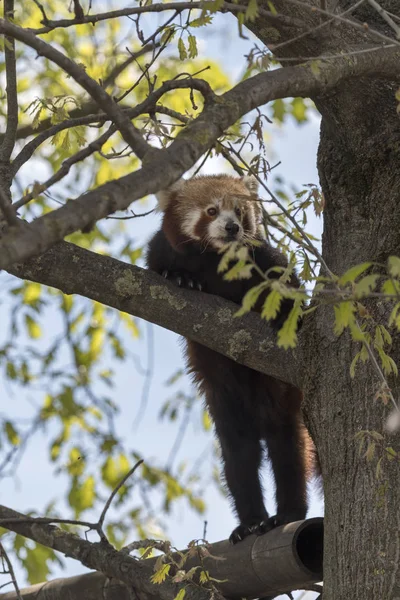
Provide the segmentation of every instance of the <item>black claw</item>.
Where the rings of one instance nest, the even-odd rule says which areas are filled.
[[[162,276],[167,279],[174,283],[180,287],[191,289],[195,289],[202,292],[202,286],[199,282],[192,278],[190,273],[182,272],[177,272],[166,269],[162,272]]]

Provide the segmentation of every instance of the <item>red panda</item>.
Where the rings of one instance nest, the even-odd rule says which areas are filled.
[[[279,525],[305,518],[307,510],[306,484],[312,470],[313,450],[301,416],[301,392],[292,386],[253,370],[190,340],[186,340],[186,358],[190,373],[204,396],[215,427],[221,448],[225,480],[240,522],[229,538],[233,544],[252,533],[261,534]],[[179,285],[217,295],[239,304],[248,290],[263,281],[261,274],[253,269],[251,278],[228,281],[217,270],[221,257],[218,251],[229,242],[249,243],[257,241],[252,247],[252,255],[258,267],[264,272],[277,265],[288,266],[285,257],[265,241],[261,228],[261,205],[257,197],[258,184],[254,177],[238,178],[226,175],[214,175],[182,180],[158,194],[159,208],[164,212],[162,226],[149,243],[147,258],[147,267]],[[269,516],[264,505],[259,473],[265,443],[275,477],[277,511],[275,516]],[[285,319],[292,306],[292,300],[284,300],[274,326],[278,327]],[[296,288],[300,284],[294,274],[290,283]],[[254,309],[261,311],[262,302]]]

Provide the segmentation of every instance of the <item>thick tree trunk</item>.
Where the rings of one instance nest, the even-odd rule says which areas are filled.
[[[368,463],[359,453],[355,434],[363,429],[384,433],[384,423],[391,408],[373,399],[379,386],[379,379],[371,364],[357,367],[356,378],[350,379],[349,366],[358,349],[348,334],[335,339],[332,324],[332,308],[327,308],[316,312],[306,331],[307,378],[305,384],[305,412],[318,449],[324,478],[326,527],[325,531],[324,600],[371,600],[400,598],[400,463],[389,463],[385,458],[382,479],[376,477],[376,464],[384,449],[376,450],[375,458]],[[317,102],[323,116],[318,162],[320,178],[326,200],[323,241],[323,256],[328,266],[334,273],[341,274],[351,266],[370,259],[385,263],[389,255],[400,253],[400,205],[398,197],[400,186],[400,129],[395,103],[393,86],[378,87],[371,81],[360,81],[342,92],[335,100]],[[387,324],[385,308],[375,304],[368,307],[377,322]],[[399,448],[399,434],[384,439],[384,445]],[[393,394],[398,400],[400,387],[398,381],[390,381]],[[391,353],[396,363],[400,363],[399,342]]]
[[[383,476],[378,480],[376,476],[376,464],[386,445],[400,450],[399,433],[390,436],[384,432],[384,424],[391,408],[374,399],[380,381],[371,364],[357,367],[356,377],[351,379],[349,369],[352,359],[359,348],[346,333],[338,339],[333,332],[333,311],[331,307],[318,309],[303,326],[302,337],[305,343],[305,365],[304,406],[305,418],[318,449],[324,480],[325,506],[324,575],[324,600],[400,600],[400,470],[398,462],[383,460]],[[396,109],[395,92],[399,85],[366,79],[357,80],[337,90],[328,97],[314,99],[322,115],[321,136],[318,159],[319,176],[326,201],[324,217],[323,256],[329,268],[336,274],[341,275],[351,266],[367,260],[386,262],[389,255],[400,255],[400,121]],[[347,51],[350,44],[366,42],[358,32],[345,33],[342,27],[322,29],[325,37],[317,35],[306,37],[281,49],[280,55],[296,56]],[[362,430],[374,430],[386,435],[382,450],[376,449],[375,458],[369,462],[360,455],[355,435]],[[278,0],[275,5],[280,12],[304,18],[305,29],[311,28],[314,17],[302,8]],[[369,308],[377,322],[387,325],[388,314],[383,306],[376,303]],[[266,43],[271,43],[271,33],[258,22],[253,31]],[[396,333],[391,356],[400,365],[400,337]],[[395,398],[399,399],[400,381],[389,381]],[[294,36],[283,29],[279,33],[279,42]],[[380,31],[391,33],[384,25]]]

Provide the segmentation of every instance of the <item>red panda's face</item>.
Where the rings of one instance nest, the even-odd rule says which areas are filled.
[[[160,208],[164,211],[163,230],[171,244],[176,250],[184,252],[184,245],[192,241],[198,242],[203,249],[218,251],[228,243],[235,241],[245,243],[258,236],[261,210],[260,205],[255,196],[255,189],[256,184],[252,178],[235,178],[222,175],[200,177],[189,180],[182,180],[167,190],[158,194]]]

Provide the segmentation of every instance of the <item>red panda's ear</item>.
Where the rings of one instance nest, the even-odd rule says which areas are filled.
[[[171,186],[165,190],[161,190],[155,194],[158,202],[157,211],[165,212],[172,198],[176,196],[177,192],[178,192],[183,188],[185,181],[184,179],[180,179]]]
[[[257,180],[253,175],[247,176],[242,176],[241,180],[245,186],[250,192],[253,196],[258,194],[259,185]]]

